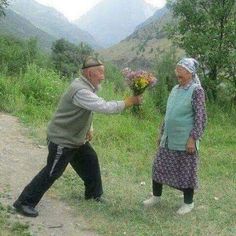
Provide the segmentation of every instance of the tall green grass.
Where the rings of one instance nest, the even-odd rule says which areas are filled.
[[[56,105],[68,82],[61,80],[58,74],[51,70],[47,69],[41,68],[34,64],[28,65],[25,73],[21,73],[18,77],[10,77],[0,73],[0,100],[1,98],[0,109],[3,111],[11,113],[20,117],[21,121],[31,127],[32,134],[37,136],[38,131],[43,135],[45,131],[45,124],[51,117],[52,113],[55,109]]]

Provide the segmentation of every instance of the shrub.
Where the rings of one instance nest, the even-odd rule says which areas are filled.
[[[27,66],[27,68],[26,73],[20,76],[19,81],[21,85],[21,90],[25,97],[28,103],[33,103],[37,105],[52,105],[54,106],[57,102],[65,87],[65,82],[59,78],[59,75],[55,72],[53,70],[40,68],[36,65],[35,64],[31,64]]]
[[[171,90],[175,83],[174,78],[175,78],[175,74],[174,73],[177,59],[176,58],[176,53],[174,48],[172,48],[168,51],[162,54],[161,58],[156,58],[156,61],[154,65],[154,69],[156,72],[158,80],[158,83],[155,90],[153,90],[152,95],[157,107],[161,113],[165,113],[166,105],[169,94]]]
[[[34,39],[30,39],[26,41],[20,40],[10,36],[1,36],[0,39],[0,68],[4,68],[4,72],[10,75],[14,75],[18,74],[22,71],[26,71],[27,64],[34,62],[38,55],[37,41]]]

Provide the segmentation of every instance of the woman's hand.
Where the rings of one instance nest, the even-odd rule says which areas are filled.
[[[196,141],[191,137],[190,136],[187,142],[186,149],[187,153],[191,154],[195,153],[196,149]]]

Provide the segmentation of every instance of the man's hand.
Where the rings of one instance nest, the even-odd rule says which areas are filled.
[[[140,95],[138,96],[133,96],[129,97],[124,100],[125,104],[126,109],[127,108],[130,107],[134,105],[138,105],[142,103],[142,96]]]
[[[91,130],[89,131],[88,131],[86,135],[86,139],[87,141],[91,141],[93,137],[93,131]]]
[[[195,153],[196,149],[196,144],[195,140],[191,137],[190,136],[187,142],[186,149],[187,153],[191,154]]]

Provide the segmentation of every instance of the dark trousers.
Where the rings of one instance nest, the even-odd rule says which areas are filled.
[[[194,189],[190,188],[189,188],[180,189],[183,191],[184,197],[184,203],[189,204],[191,204],[193,201]],[[156,196],[161,196],[162,194],[163,184],[159,183],[158,183],[153,180],[152,184],[153,190],[153,195]]]
[[[74,148],[64,148],[53,143],[49,141],[48,149],[49,151],[47,159],[47,164],[32,180],[24,189],[18,199],[19,202],[24,205],[28,205],[34,207],[36,206],[44,194],[51,186],[54,182],[57,179],[61,176],[69,163],[84,182],[85,188],[85,198],[87,199],[100,197],[103,193],[101,177],[99,164],[96,152],[88,142],[76,149]]]

